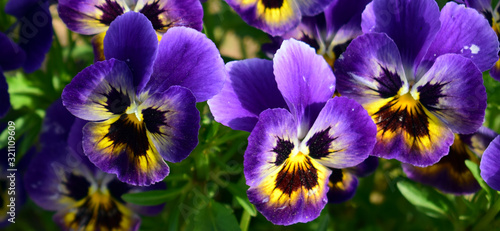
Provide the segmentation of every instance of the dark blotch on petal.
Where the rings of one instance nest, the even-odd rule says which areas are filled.
[[[95,5],[95,7],[102,11],[103,15],[98,20],[102,23],[106,25],[110,25],[111,22],[124,13],[124,9],[115,1],[110,0],[106,0],[104,4],[100,5]]]
[[[143,110],[142,109],[143,118],[146,125],[146,127],[149,132],[159,134],[160,132],[159,127],[165,125],[169,126],[165,123],[165,114],[169,112],[170,111],[161,111],[157,109],[152,108],[148,108]]]
[[[474,162],[479,163],[478,158],[474,156],[474,155],[466,145],[460,138],[456,137],[453,144],[450,148],[449,154],[443,157],[436,165],[445,165],[449,164],[450,170],[456,172],[457,174],[461,174],[468,173],[472,176],[469,169],[465,164],[465,160],[473,160]]]
[[[159,17],[159,15],[165,12],[166,10],[160,8],[159,4],[160,0],[157,0],[151,3],[147,3],[139,12],[143,14],[150,20],[152,24],[154,29],[157,31],[165,32],[170,26],[171,28],[171,22],[165,25],[162,22]]]
[[[412,136],[416,138],[415,141],[419,138],[427,136],[430,136],[428,127],[429,123],[428,118],[421,103],[417,102],[415,106],[409,106],[398,103],[399,97],[395,97],[395,98],[382,107],[374,115],[379,117],[375,120],[379,130],[382,129],[384,133],[387,131],[397,132],[400,129],[402,129]]]
[[[403,83],[397,73],[393,73],[386,68],[382,66],[380,67],[383,71],[382,75],[374,79],[378,84],[378,89],[371,89],[374,91],[378,92],[381,97],[384,98],[389,98],[395,96],[398,92],[401,87],[402,87]]]
[[[333,141],[337,138],[335,137],[330,137],[329,134],[331,127],[328,127],[328,128],[313,135],[306,143],[309,148],[309,156],[310,156],[315,159],[319,159],[325,157],[333,152],[330,151],[329,147],[332,141]]]
[[[113,230],[119,228],[123,217],[116,204],[116,202],[111,199],[108,201],[109,203],[105,205],[95,201],[92,201],[92,197],[88,197],[82,205],[83,206],[78,207],[74,220],[70,223],[70,227],[78,226],[76,227],[87,227],[94,216],[95,220],[94,227],[97,230],[104,227],[108,230]]]
[[[317,169],[315,169],[309,157],[305,156],[303,160],[298,161],[294,162],[286,161],[285,164],[280,171],[275,181],[275,189],[278,189],[289,196],[295,191],[299,190],[302,186],[309,190],[318,185],[318,180]],[[304,154],[299,153],[300,156]]]
[[[123,114],[130,105],[131,104],[130,99],[125,93],[120,90],[119,92],[115,87],[109,86],[111,87],[111,91],[105,94],[101,94],[107,98],[106,104],[102,106],[104,106],[109,111],[114,114]]]
[[[137,156],[146,155],[147,150],[149,150],[150,146],[149,140],[147,136],[146,130],[144,124],[138,121],[133,114],[129,115],[123,114],[117,121],[111,124],[108,132],[105,136],[112,140],[115,147],[121,145],[125,145]]]
[[[274,8],[281,8],[283,5],[284,0],[262,0],[262,4],[266,7],[265,8],[273,9]]]
[[[426,83],[425,85],[418,87],[418,91],[420,92],[420,98],[419,100],[428,110],[435,111],[441,110],[435,107],[438,103],[439,98],[446,96],[442,94],[442,88],[450,82],[445,82],[447,83],[442,83],[434,84]]]
[[[273,148],[272,152],[274,152],[278,154],[275,162],[273,162],[276,166],[280,166],[289,156],[294,147],[294,144],[287,140],[282,139],[278,137],[277,136],[278,140],[276,147]]]
[[[332,183],[334,185],[339,182],[342,182],[343,180],[343,171],[340,169],[332,169],[331,168],[332,172],[329,178],[330,183]]]
[[[64,184],[68,192],[67,196],[68,196],[78,201],[84,198],[88,195],[89,189],[91,184],[90,183],[85,177],[80,175],[76,175],[72,172],[67,178]]]
[[[350,40],[349,40],[344,43],[336,45],[333,47],[333,51],[335,55],[335,57],[340,57],[341,54],[346,51],[347,48],[350,43],[351,43],[352,39]]]

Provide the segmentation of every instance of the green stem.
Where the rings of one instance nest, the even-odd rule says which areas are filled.
[[[500,199],[498,199],[493,205],[479,221],[475,227],[474,226],[473,231],[485,230],[491,223],[500,210]]]
[[[240,227],[242,231],[247,231],[250,223],[251,216],[249,212],[245,210],[243,210],[242,218],[241,219],[240,223]]]

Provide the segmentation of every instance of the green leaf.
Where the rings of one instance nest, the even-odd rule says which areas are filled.
[[[486,192],[488,196],[487,197],[488,201],[490,201],[491,202],[494,197],[496,193],[492,188],[490,188],[482,178],[480,175],[480,170],[479,166],[475,163],[469,160],[466,160],[465,163],[479,184]]]
[[[426,214],[431,217],[440,218],[452,218],[456,217],[454,213],[455,209],[453,203],[446,197],[440,193],[433,189],[429,187],[420,186],[413,182],[406,180],[401,181],[397,182],[397,186],[402,195],[412,204],[420,211]]]
[[[242,207],[244,209],[253,217],[254,217],[258,214],[257,213],[256,209],[253,204],[250,203],[245,193],[247,189],[243,188],[238,185],[233,183],[229,183],[226,188],[232,193],[236,200]]]
[[[191,227],[188,227],[187,230],[202,231],[230,231],[241,230],[237,220],[231,209],[221,204],[214,201],[210,201],[205,207],[201,209],[194,219],[194,222],[190,223]]]
[[[170,201],[175,198],[182,193],[184,188],[177,188],[179,189],[157,190],[144,192],[134,193],[129,193],[122,195],[122,199],[127,202],[139,205],[144,205],[148,206],[157,205]]]

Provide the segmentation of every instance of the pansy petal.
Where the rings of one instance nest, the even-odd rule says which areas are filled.
[[[403,68],[397,47],[391,39],[384,34],[380,33],[368,33],[353,40],[347,49],[335,64],[335,75],[337,78],[337,87],[341,95],[354,99],[363,105],[369,103],[397,95],[400,90],[407,91],[408,87]]]
[[[489,11],[491,15],[492,9],[491,0],[465,0],[461,2],[457,1],[459,3],[463,3],[468,7],[475,9],[479,12],[483,13],[487,11]]]
[[[485,151],[482,157],[480,164],[481,176],[486,182],[489,186],[498,191],[500,191],[500,167],[499,169],[500,163],[500,136],[497,136],[489,145]]]
[[[408,91],[408,93],[370,103],[364,105],[365,108],[372,117],[373,121],[377,124],[377,141],[372,155],[388,159],[394,158],[402,162],[412,164],[416,166],[427,166],[437,162],[440,158],[448,153],[449,147],[453,142],[453,132],[439,119],[422,105],[422,103],[415,100]]]
[[[139,106],[137,110],[142,114],[142,118],[147,128],[148,136],[162,157],[170,162],[179,162],[188,156],[198,143],[198,132],[200,127],[199,123],[200,119],[199,112],[196,107],[196,100],[192,93],[186,88],[178,86],[174,86],[169,88],[166,92],[161,93],[157,93],[151,96]]]
[[[325,17],[327,24],[326,28],[327,28],[329,34],[339,31],[341,27],[343,27],[347,24],[351,24],[351,28],[355,26],[361,31],[361,15],[366,6],[371,0],[360,0],[356,1],[346,0],[334,0],[325,10]]]
[[[8,91],[8,86],[4,75],[3,74],[1,67],[0,70],[0,102],[2,102],[2,104],[0,106],[0,118],[2,118],[6,115],[9,110],[11,106],[10,101],[10,97]]]
[[[257,122],[260,113],[269,108],[288,108],[284,99],[277,87],[273,72],[273,62],[269,60],[257,59],[247,59],[247,60],[228,62],[226,67],[229,77],[221,92],[207,102],[216,121],[237,130],[251,131]]]
[[[22,66],[22,65],[25,61],[26,57],[25,51],[4,34],[0,32],[0,47],[2,47],[2,50],[0,52],[0,66],[4,71],[8,71],[16,69]]]
[[[94,55],[94,62],[102,61],[106,60],[104,53],[104,39],[106,35],[106,32],[102,32],[92,37],[91,41],[93,49]]]
[[[341,203],[346,201],[352,198],[355,194],[358,184],[358,180],[356,176],[350,173],[344,169],[332,169],[332,174],[330,175],[328,187],[330,188],[327,194],[328,199],[328,203]]]
[[[400,50],[402,62],[405,68],[407,78],[413,79],[415,68],[422,58],[436,35],[440,27],[439,14],[439,8],[435,0],[421,0],[417,1],[407,0],[373,0],[366,8],[362,15],[362,29],[364,33],[373,32],[382,32],[387,34],[395,43]]]
[[[486,106],[486,92],[481,73],[471,60],[455,54],[447,54],[439,57],[429,71],[412,87],[411,94],[418,98],[424,107],[444,122],[453,132],[458,133],[467,134],[475,132],[483,124]]]
[[[100,33],[106,31],[113,20],[120,15],[130,10],[128,6],[124,0],[59,0],[58,7],[59,16],[70,30],[82,34],[91,35]]]
[[[369,157],[359,164],[353,167],[349,168],[349,172],[350,172],[359,177],[365,177],[371,174],[375,171],[379,164],[379,158],[378,158],[374,156],[369,156]]]
[[[178,26],[189,27],[201,31],[202,29],[203,9],[200,0],[185,0],[181,1],[165,0],[138,0],[135,7],[134,11],[144,14],[152,23],[155,30],[160,33],[164,33],[171,27]]]
[[[296,121],[301,127],[299,131],[299,138],[303,137],[314,121],[313,121],[327,100],[332,97],[335,90],[335,77],[327,62],[320,56],[316,54],[315,50],[304,43],[293,39],[283,41],[280,49],[276,53],[273,62],[274,75],[279,89],[286,101],[291,112],[294,116]]]
[[[325,166],[342,169],[341,168],[353,167],[366,159],[371,152],[375,143],[376,127],[365,109],[353,100],[345,97],[336,97],[329,100],[321,112],[307,135],[304,139],[302,145],[306,144],[309,151],[309,156]]]
[[[296,124],[292,115],[286,109],[269,109],[261,113],[257,124],[249,137],[249,144],[245,153],[244,170],[246,181],[250,188],[247,192],[248,198],[265,217],[274,224],[288,225],[300,222],[307,222],[317,218],[327,202],[326,196],[328,179],[331,171],[320,164],[298,149],[298,144]]]
[[[481,188],[470,171],[465,164],[465,160],[470,160],[479,163],[479,159],[464,142],[460,139],[458,135],[455,135],[455,139],[453,144],[450,148],[449,154],[445,156],[436,164],[423,168],[414,166],[407,164],[403,164],[403,170],[410,179],[435,187],[440,190],[447,193],[457,194],[457,195],[474,193]]]
[[[85,198],[72,206],[57,212],[53,217],[54,222],[60,226],[64,230],[126,230],[135,231],[139,230],[140,222],[141,220],[139,216],[131,211],[128,207],[118,202],[109,196],[99,192],[97,192]]]
[[[44,118],[42,130],[40,136],[40,143],[43,145],[50,145],[51,143],[55,143],[66,142],[75,118],[63,105],[61,99],[58,99],[47,109],[45,118]]]
[[[117,17],[111,24],[104,39],[104,54],[107,60],[113,58],[126,62],[132,72],[134,78],[133,82],[137,92],[139,92],[146,84],[149,80],[153,69],[153,64],[158,52],[158,42],[156,33],[150,21],[143,14],[134,12],[129,12]]]
[[[223,86],[227,74],[224,67],[224,63],[214,43],[203,34],[191,28],[179,27],[173,27],[167,31],[161,39],[157,57],[153,67],[153,73],[150,80],[144,89],[140,97],[142,99],[146,99],[147,95],[151,95],[157,92],[163,92],[171,86],[177,85],[185,87],[191,90],[196,98],[197,102],[202,102],[207,100],[219,93]]]
[[[132,79],[132,74],[126,63],[115,59],[111,59],[97,63],[86,68],[72,79],[70,84],[67,85],[63,91],[62,98],[64,106],[74,115],[82,119],[93,121],[104,120],[123,113],[127,111],[134,104],[135,94]]]
[[[22,66],[27,73],[30,73],[40,68],[47,52],[48,52],[52,44],[52,37],[53,33],[52,24],[52,18],[49,9],[49,1],[35,1],[31,0],[29,1],[9,1],[5,8],[5,12],[16,16],[20,23],[18,43],[22,50],[24,50],[26,54],[26,59]]]
[[[77,155],[68,148],[65,142],[59,142],[52,145],[45,146],[33,159],[24,175],[25,183],[25,187],[32,200],[41,207],[47,210],[59,210],[85,197],[90,186],[89,174],[88,169],[78,164],[77,160],[82,160]]]
[[[296,2],[303,15],[309,16],[313,16],[319,14],[319,13],[324,11],[326,7],[330,5],[331,2],[332,4],[332,0],[300,0]]]
[[[103,122],[89,122],[83,129],[83,148],[90,161],[100,168],[104,172],[116,174],[119,180],[129,184],[141,186],[147,186],[162,180],[169,174],[169,168],[151,141],[151,139],[147,132],[146,125],[137,118],[135,114],[123,114],[122,116],[109,119]]]
[[[498,134],[494,131],[486,127],[481,126],[476,133],[466,135],[462,134],[459,135],[461,140],[470,147],[472,151],[476,154],[481,157],[488,146]]]
[[[298,25],[302,15],[301,10],[295,0],[270,1],[254,0],[225,0],[242,18],[246,23],[274,36],[279,36],[292,29]],[[307,1],[311,3],[311,0]]]
[[[500,58],[495,64],[493,67],[492,66],[489,73],[491,76],[491,77],[498,81],[500,81]]]
[[[440,18],[441,24],[441,28],[428,50],[419,67],[419,73],[425,72],[430,68],[437,57],[447,53],[455,53],[471,59],[481,72],[491,68],[498,59],[498,54],[499,48],[498,38],[486,19],[480,14],[476,10],[467,8],[463,5],[458,5],[453,2],[448,2],[442,9]]]

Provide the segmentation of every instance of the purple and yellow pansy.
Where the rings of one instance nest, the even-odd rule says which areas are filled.
[[[263,45],[262,48],[271,58],[280,46],[283,40],[293,38],[304,42],[316,49],[317,54],[322,55],[332,68],[335,61],[345,50],[346,48],[353,39],[362,34],[361,25],[361,14],[370,0],[353,1],[349,0],[336,0],[331,3],[324,11],[314,16],[304,16],[298,26],[294,29],[280,36],[272,37],[272,43]]]
[[[245,22],[252,26],[262,30],[267,33],[273,36],[279,36],[295,28],[300,23],[302,16],[313,16],[323,11],[333,0],[225,0],[242,18]]]
[[[95,35],[92,40],[94,51],[96,61],[101,61],[107,58],[103,52],[103,41],[110,24],[119,16],[130,11],[142,13],[150,20],[158,36],[158,42],[163,34],[170,28],[179,26],[188,27],[201,31],[202,27],[203,11],[202,6],[199,0],[92,0],[88,1],[78,0],[60,0],[58,6],[59,15],[68,28],[75,32],[86,35]]]
[[[454,140],[454,133],[467,134],[475,132],[483,124],[486,106],[486,94],[481,72],[490,68],[498,58],[498,42],[487,21],[475,11],[452,2],[447,3],[440,12],[437,3],[431,0],[414,1],[410,0],[398,0],[389,4],[389,0],[374,0],[366,8],[362,15],[362,29],[365,34],[352,41],[344,53],[335,64],[335,73],[340,94],[353,99],[362,104],[377,125],[377,143],[372,154],[384,158],[393,158],[402,162],[422,167],[434,164],[447,154]]]
[[[248,145],[244,158],[244,171],[247,185],[251,186],[247,192],[249,199],[268,220],[275,224],[288,225],[300,222],[307,222],[316,218],[328,201],[329,179],[332,172],[331,168],[341,169],[356,166],[365,160],[372,149],[375,142],[376,127],[365,110],[353,100],[343,97],[332,98],[335,90],[335,78],[327,62],[310,47],[303,43],[292,39],[284,41],[273,60],[252,59],[230,62],[227,67],[230,78],[219,95],[208,101],[210,108],[216,120],[234,129],[251,131],[248,141]]]
[[[83,153],[81,142],[83,134],[82,129],[87,122],[76,118],[65,109],[59,99],[48,109],[43,127],[43,131],[40,137],[42,146],[41,150],[33,159],[24,177],[26,190],[34,202],[39,206],[47,210],[56,211],[52,219],[64,230],[138,230],[141,220],[139,214],[148,215],[155,215],[162,210],[163,205],[155,206],[139,206],[127,203],[121,198],[122,194],[157,189],[164,189],[165,185],[161,183],[148,187],[134,187],[119,181],[116,176],[103,172],[93,165]]]
[[[466,165],[464,160],[469,160],[479,165],[481,157],[489,144],[497,135],[494,131],[485,127],[481,127],[477,132],[467,135],[455,134],[454,141],[450,148],[449,154],[440,159],[436,164],[426,167],[417,167],[407,164],[402,165],[403,169],[407,176],[411,179],[434,187],[444,192],[458,195],[475,193],[481,188],[477,181],[472,174]]]
[[[84,69],[67,85],[62,94],[63,103],[72,114],[82,119],[90,121],[83,129],[83,148],[90,161],[105,172],[117,174],[119,180],[130,184],[144,186],[163,180],[169,173],[169,169],[164,159],[171,162],[178,162],[186,158],[199,142],[197,137],[200,124],[199,112],[196,108],[196,102],[205,101],[219,92],[223,85],[226,75],[223,61],[215,45],[206,36],[191,28],[179,27],[169,29],[158,44],[156,33],[150,20],[142,14],[134,12],[128,12],[112,21],[104,41],[104,52],[108,60],[98,62]]]

